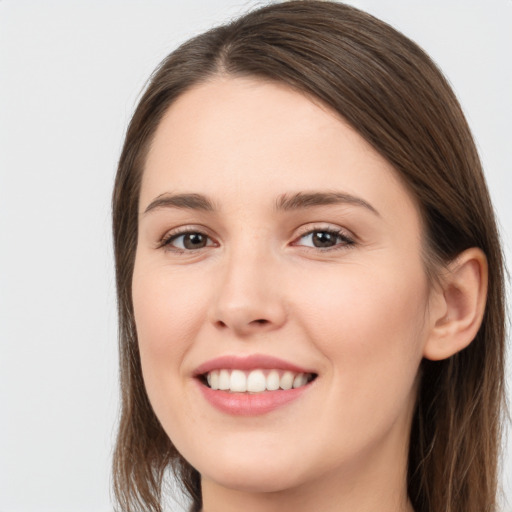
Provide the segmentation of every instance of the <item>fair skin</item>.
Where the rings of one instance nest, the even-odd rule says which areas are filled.
[[[204,512],[305,510],[365,512],[411,511],[406,486],[408,440],[417,386],[418,368],[423,357],[442,360],[469,344],[480,322],[485,300],[486,260],[476,248],[466,252],[444,273],[439,286],[429,284],[422,255],[422,226],[418,208],[392,167],[337,115],[284,85],[248,78],[217,77],[186,92],[172,104],[157,129],[144,169],[140,199],[139,235],[133,281],[133,300],[144,380],[150,401],[165,431],[185,459],[201,473]],[[215,406],[205,398],[206,376],[198,378],[196,370],[221,355],[243,357],[256,354],[270,356],[307,370],[310,381],[295,399],[269,411],[241,414]]]

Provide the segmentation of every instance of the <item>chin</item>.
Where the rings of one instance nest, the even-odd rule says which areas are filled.
[[[246,470],[244,469],[220,471],[216,470],[211,474],[204,474],[203,476],[215,482],[222,487],[246,493],[271,493],[280,492],[300,485],[300,481],[297,481],[289,475],[280,474],[264,467],[258,470],[253,468]]]
[[[292,464],[288,461],[270,460],[266,457],[263,461],[261,457],[241,460],[236,458],[224,457],[221,463],[217,460],[205,466],[204,461],[202,467],[196,467],[203,477],[215,482],[223,487],[243,492],[265,493],[278,492],[292,488],[301,484],[305,477],[299,469],[296,464]]]

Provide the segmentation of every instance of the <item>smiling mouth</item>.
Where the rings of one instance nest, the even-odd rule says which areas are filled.
[[[249,371],[245,371],[237,369],[218,369],[210,371],[199,376],[199,380],[210,389],[224,391],[232,393],[259,393],[295,389],[303,387],[313,381],[318,376],[314,373],[304,373],[280,370],[278,369],[256,369]]]

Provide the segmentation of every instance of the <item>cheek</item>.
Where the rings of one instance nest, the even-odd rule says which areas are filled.
[[[167,360],[170,354],[176,355],[186,350],[186,341],[198,326],[197,320],[201,313],[199,298],[201,290],[180,279],[178,275],[167,273],[160,268],[148,268],[142,269],[135,265],[132,288],[134,312],[141,357],[150,357],[157,360],[161,357]],[[175,342],[180,339],[180,343]]]
[[[428,289],[427,282],[421,267],[409,269],[405,266],[389,265],[382,262],[378,266],[349,266],[327,276],[316,276],[302,285],[304,299],[301,309],[300,321],[321,352],[328,358],[331,371],[345,386],[354,387],[367,383],[363,376],[376,383],[374,392],[379,393],[378,384],[392,384],[391,380],[396,378],[396,387],[405,378],[404,385],[413,381],[422,355],[422,347],[425,340],[425,314],[427,306]]]
[[[331,277],[323,279],[319,276],[303,283],[304,299],[301,308],[301,327],[325,358],[323,386],[322,392],[329,412],[318,412],[317,419],[323,418],[326,428],[326,436],[331,435],[332,457],[328,456],[325,462],[335,464],[340,452],[356,456],[361,446],[373,445],[396,425],[403,446],[407,437],[416,394],[416,377],[422,357],[422,347],[426,333],[424,318],[428,288],[422,272],[391,272],[392,266],[386,271],[372,272],[371,267],[354,267],[338,272],[336,281]],[[350,440],[349,445],[338,432],[344,432]]]
[[[190,279],[185,279],[183,273],[171,272],[169,268],[162,267],[161,263],[153,266],[151,261],[144,260],[142,264],[135,264],[132,286],[134,313],[143,378],[148,397],[154,411],[170,437],[180,439],[179,433],[184,430],[180,426],[180,416],[175,412],[187,410],[187,401],[184,384],[186,379],[182,363],[191,347],[200,327],[199,319],[204,313],[201,308],[200,296],[201,291],[200,287],[190,285]]]
[[[190,286],[190,281],[168,271],[160,265],[153,269],[150,264],[138,267],[136,263],[132,285],[134,313],[143,377],[149,399],[157,415],[166,427],[173,425],[175,420],[174,411],[182,409],[184,401],[183,389],[184,375],[182,363],[191,347],[200,327],[200,319],[204,312],[201,308],[200,287]]]

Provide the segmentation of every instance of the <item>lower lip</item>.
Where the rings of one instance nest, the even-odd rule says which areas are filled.
[[[237,416],[253,416],[265,414],[284,406],[297,399],[311,386],[311,383],[295,389],[285,390],[268,391],[259,393],[235,393],[211,389],[199,381],[197,381],[201,391],[208,402],[213,406],[224,413]]]

